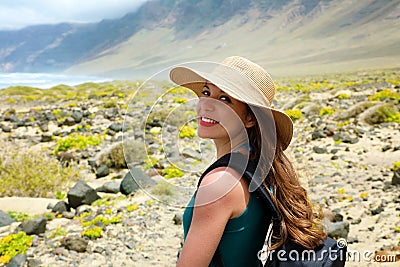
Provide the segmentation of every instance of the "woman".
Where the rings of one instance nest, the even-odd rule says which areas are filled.
[[[249,185],[242,178],[243,174],[228,167],[215,168],[204,175],[197,190],[185,211],[183,219],[185,241],[176,266],[216,266],[215,252],[218,252],[225,266],[260,266],[260,261],[257,256],[263,245],[271,218],[262,201],[255,196],[254,191],[258,186],[264,186],[270,190],[282,219],[279,239],[273,238],[273,249],[278,247],[288,238],[305,247],[311,249],[319,245],[325,236],[314,217],[311,205],[305,190],[300,184],[291,164],[283,152],[288,146],[292,137],[293,125],[289,117],[271,106],[275,92],[273,82],[268,73],[258,65],[242,57],[233,56],[214,66],[211,72],[199,71],[185,66],[173,68],[170,73],[171,80],[194,91],[199,97],[197,108],[199,122],[198,135],[202,138],[209,138],[214,141],[217,153],[217,161],[231,153],[240,153],[257,166],[255,172],[261,179],[259,183]]]

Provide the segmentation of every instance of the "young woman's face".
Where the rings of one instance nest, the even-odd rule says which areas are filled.
[[[225,139],[227,138],[232,139],[241,134],[246,134],[245,129],[254,125],[254,120],[252,116],[248,111],[246,104],[231,97],[213,84],[207,83],[204,87],[197,106],[197,112],[199,119],[198,136],[202,138],[219,139]]]

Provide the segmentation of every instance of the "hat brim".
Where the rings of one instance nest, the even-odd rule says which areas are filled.
[[[271,104],[256,86],[246,77],[238,71],[231,68],[222,66],[217,72],[208,73],[195,70],[188,67],[180,66],[173,68],[170,72],[170,79],[178,85],[191,89],[200,97],[206,82],[210,82],[232,97],[253,107],[259,108],[266,113],[272,113],[274,118],[277,135],[282,144],[282,149],[286,150],[290,143],[293,135],[293,123],[289,116],[279,110],[272,108]]]

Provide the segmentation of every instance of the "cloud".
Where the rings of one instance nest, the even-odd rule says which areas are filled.
[[[104,19],[108,19],[121,17],[127,13],[134,11],[147,0],[64,0],[56,0],[2,0],[0,3],[0,29],[12,29],[21,28],[29,25],[66,22],[95,22]]]

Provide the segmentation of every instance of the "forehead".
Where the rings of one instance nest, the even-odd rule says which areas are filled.
[[[219,91],[217,92],[225,93],[224,91],[219,88],[219,87],[212,83],[208,81],[206,81],[206,84],[205,82],[204,87],[206,87],[210,89],[217,90]]]

